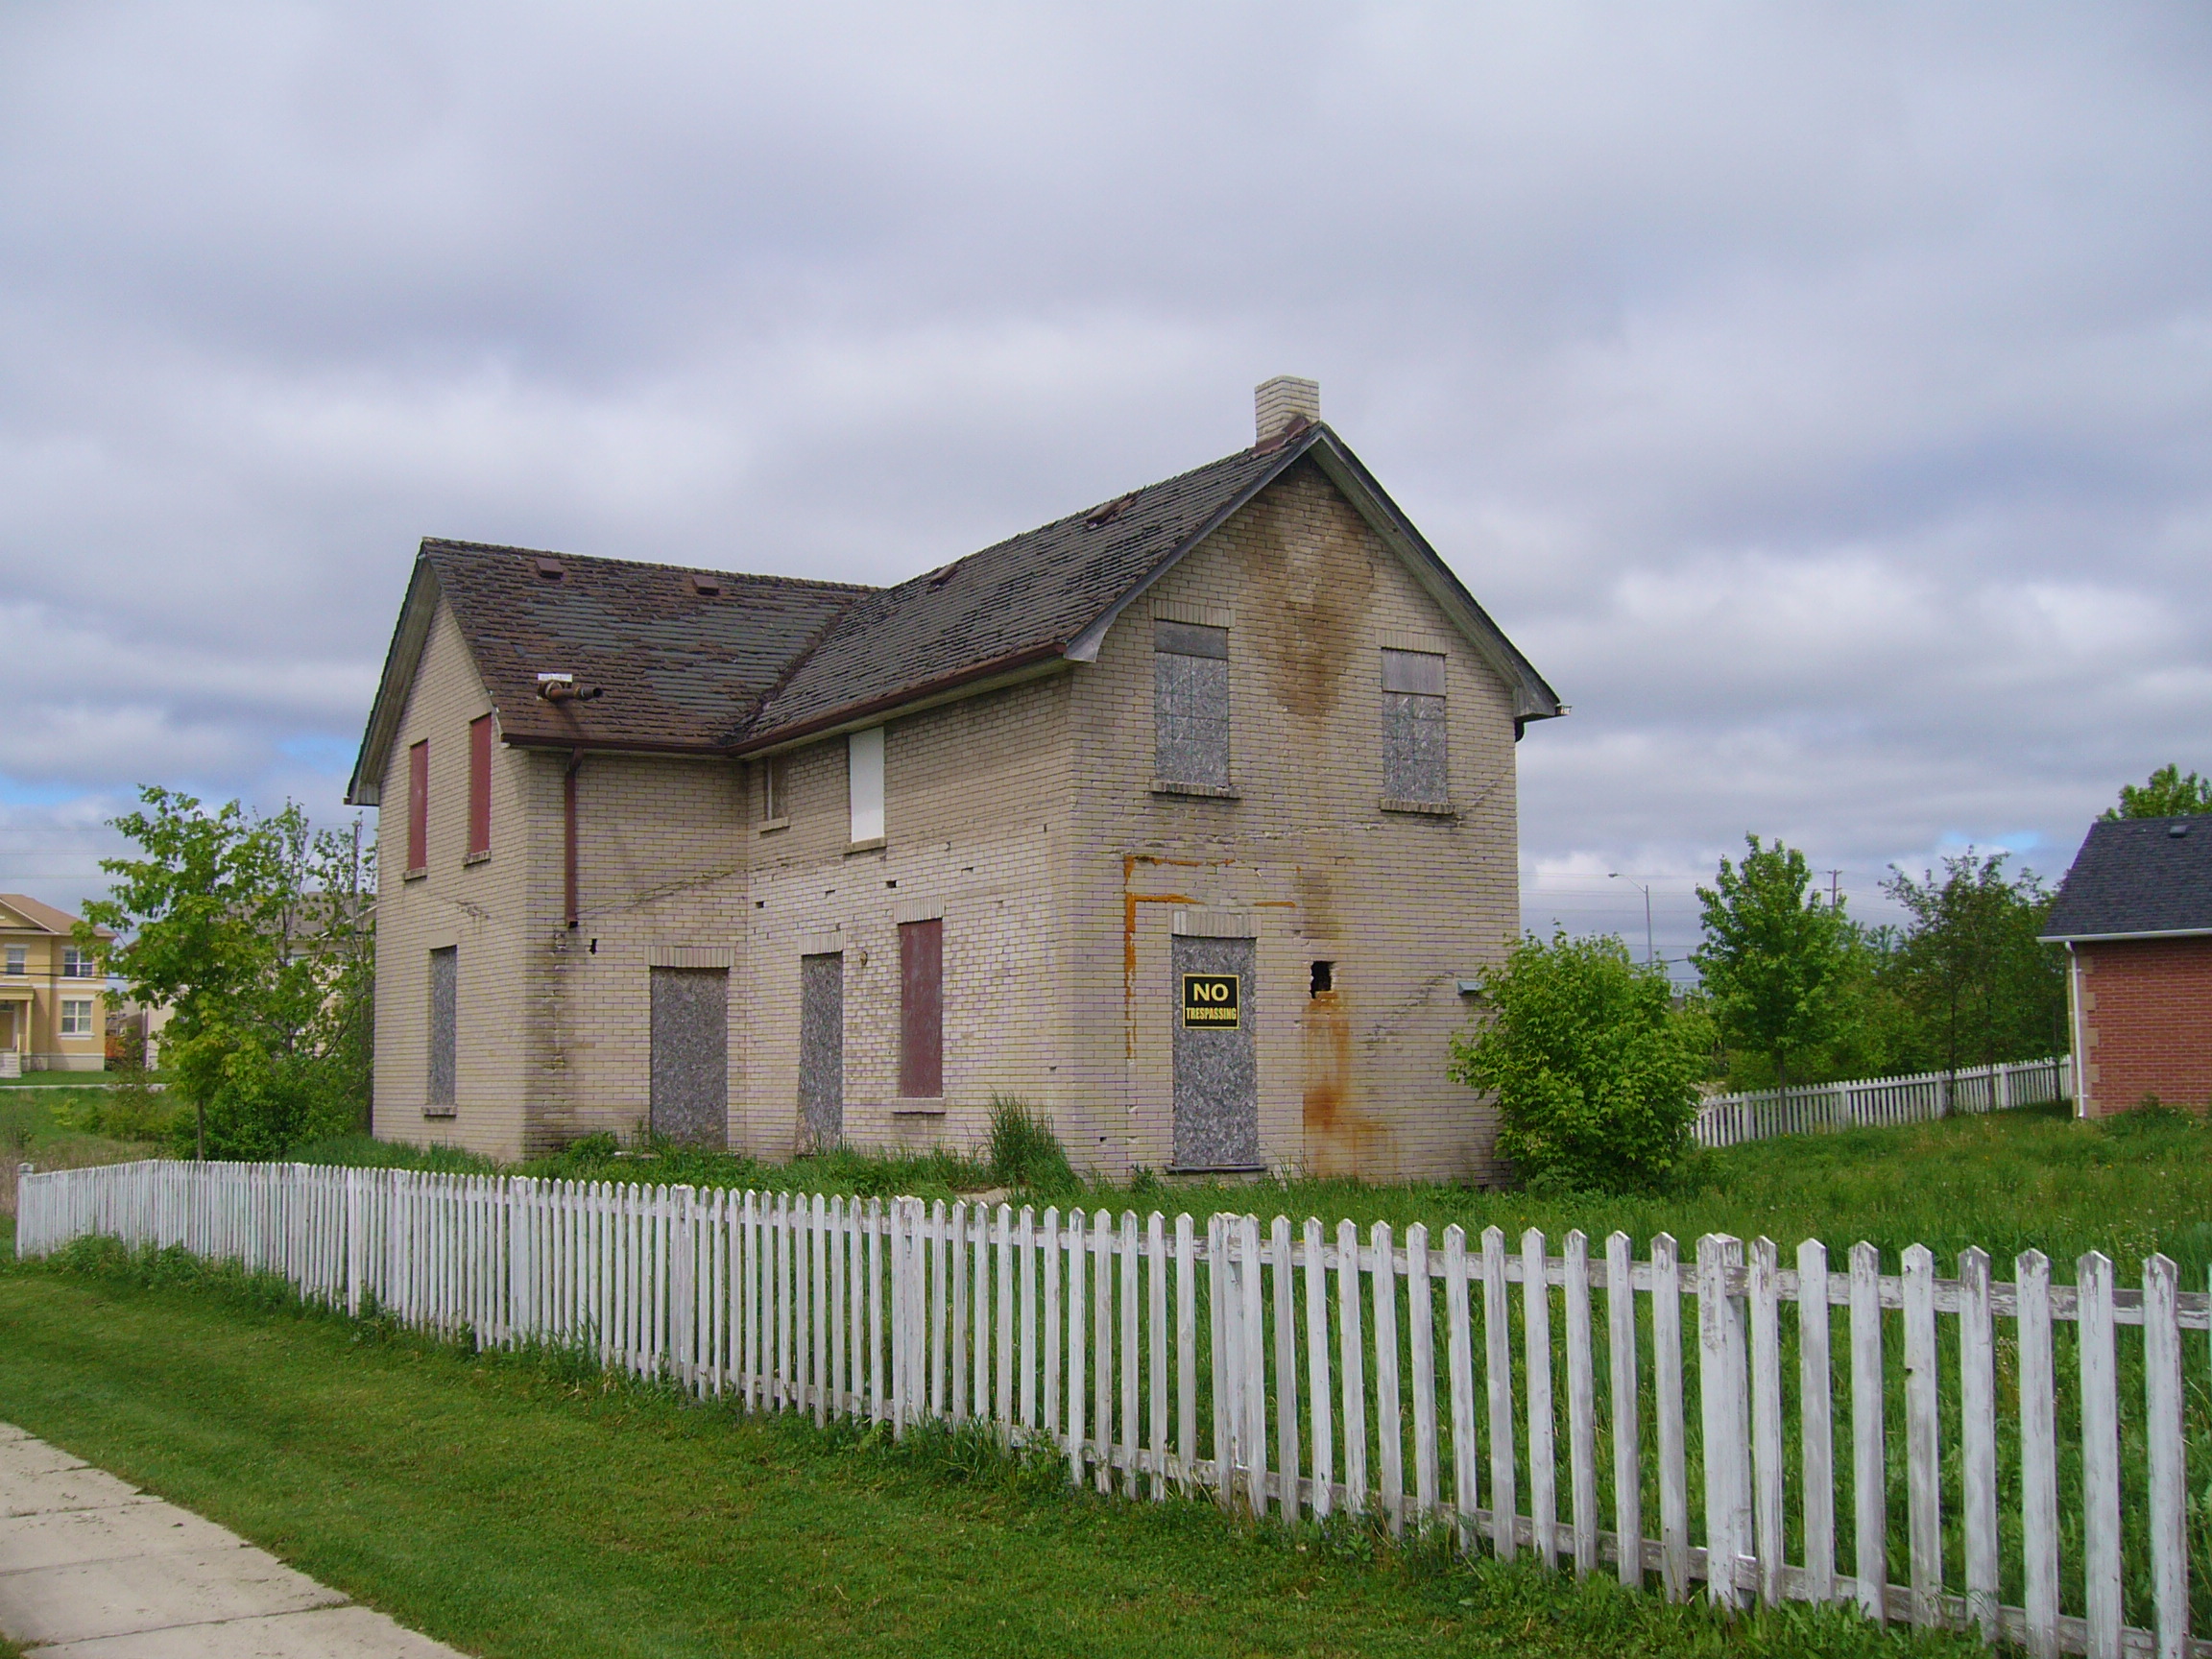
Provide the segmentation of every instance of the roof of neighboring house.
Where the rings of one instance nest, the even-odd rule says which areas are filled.
[[[0,893],[0,906],[16,914],[31,929],[66,937],[72,933],[80,919],[41,902],[24,895]],[[101,938],[113,938],[112,932],[104,928],[94,930]],[[13,925],[0,917],[0,929],[12,928]]]
[[[1123,609],[1268,484],[1301,464],[1319,468],[1345,494],[1512,689],[1516,721],[1557,716],[1565,708],[1334,433],[1319,422],[1293,427],[1288,435],[1054,521],[889,589],[711,572],[442,541],[423,542],[347,799],[374,805],[403,706],[440,596],[445,598],[481,671],[505,742],[618,750],[747,754],[850,728],[1063,661],[1094,660],[1105,631]],[[552,703],[540,697],[538,675],[564,671],[603,696]],[[720,591],[698,592],[701,576]]]
[[[2077,942],[2182,934],[2212,934],[2212,816],[2103,820],[2094,824],[2066,877],[2040,935],[2045,940]]]

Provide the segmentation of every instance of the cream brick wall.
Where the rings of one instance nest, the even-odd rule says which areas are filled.
[[[1511,694],[1310,462],[1286,474],[1126,612],[1096,660],[888,723],[883,846],[850,847],[844,736],[792,753],[787,825],[762,825],[757,766],[707,758],[586,755],[579,767],[579,926],[563,925],[563,753],[495,749],[493,858],[464,864],[467,722],[489,707],[453,623],[441,607],[389,766],[378,965],[377,1130],[515,1157],[593,1130],[635,1131],[649,1108],[650,962],[661,948],[725,950],[731,965],[730,1141],[754,1155],[782,1159],[797,1148],[800,955],[830,945],[844,952],[846,1139],[860,1147],[979,1144],[994,1094],[1019,1095],[1050,1115],[1076,1163],[1113,1173],[1168,1164],[1172,1128],[1170,922],[1175,908],[1222,906],[1256,917],[1261,1131],[1270,1165],[1328,1173],[1484,1179],[1492,1175],[1490,1111],[1444,1076],[1448,1041],[1469,1019],[1455,981],[1502,956],[1519,927]],[[1234,801],[1153,794],[1152,618],[1161,606],[1211,607],[1229,613]],[[1382,811],[1380,649],[1407,635],[1447,656],[1453,818]],[[944,1098],[899,1100],[899,922],[931,914],[944,923]],[[460,949],[459,1102],[451,1120],[425,1119],[428,950],[449,943]],[[429,872],[402,877],[408,744],[432,740]],[[1310,963],[1335,962],[1336,992],[1309,998]]]
[[[859,1146],[976,1145],[986,1134],[993,1094],[1018,1094],[1074,1125],[1088,1103],[1063,1080],[1062,1008],[1050,992],[1067,948],[1066,858],[1071,807],[1067,737],[1070,682],[1066,671],[892,721],[885,734],[885,846],[850,852],[845,739],[838,736],[792,755],[790,826],[755,836],[746,1021],[754,1070],[736,1130],[739,1143],[762,1157],[787,1157],[798,1142],[799,957],[834,929],[845,957],[845,1123],[847,1140]],[[901,1002],[898,923],[935,913],[944,919],[944,1092],[940,1109],[898,1098]]]
[[[378,871],[374,1128],[379,1137],[420,1142],[445,1142],[497,1156],[517,1156],[524,1144],[529,1068],[522,1036],[527,1028],[533,846],[541,835],[542,803],[531,786],[532,756],[493,743],[490,858],[467,862],[468,750],[469,721],[493,710],[450,611],[440,603],[382,781]],[[456,1103],[452,1118],[426,1118],[429,950],[454,946],[458,982]],[[422,739],[430,744],[426,874],[410,879],[405,873],[409,749]]]
[[[1445,1076],[1449,1037],[1469,1022],[1455,981],[1502,956],[1519,928],[1515,777],[1510,692],[1316,467],[1307,462],[1277,482],[1127,610],[1076,686],[1078,934],[1065,1001],[1094,1016],[1075,1022],[1070,1056],[1087,1093],[1117,1105],[1122,1146],[1106,1166],[1165,1167],[1171,1152],[1173,990],[1168,964],[1172,911],[1190,904],[1246,910],[1255,915],[1260,1111],[1262,1153],[1275,1167],[1442,1179],[1491,1178],[1492,1111]],[[1234,801],[1152,794],[1153,615],[1172,604],[1228,612]],[[1381,651],[1385,634],[1413,634],[1447,656],[1451,796],[1459,816],[1448,819],[1382,811]],[[1309,998],[1310,964],[1335,962],[1335,994]]]

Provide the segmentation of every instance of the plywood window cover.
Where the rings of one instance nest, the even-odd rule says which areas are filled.
[[[468,844],[466,862],[489,857],[491,850],[491,808],[493,717],[488,713],[469,722],[469,740]]]
[[[414,742],[408,749],[408,803],[406,877],[411,878],[426,875],[428,793],[428,743],[426,739]]]
[[[648,948],[648,966],[652,968],[733,969],[735,952],[733,947],[658,944]]]
[[[1172,912],[1171,929],[1172,935],[1186,937],[1243,939],[1259,937],[1258,918],[1252,912],[1221,908],[1195,908]]]
[[[850,821],[850,843],[856,849],[871,843],[881,844],[886,833],[885,798],[885,728],[878,726],[849,733],[847,745]]]
[[[1229,629],[1234,627],[1233,612],[1226,607],[1186,602],[1160,600],[1153,603],[1152,615],[1156,621],[1167,621],[1213,628]]]

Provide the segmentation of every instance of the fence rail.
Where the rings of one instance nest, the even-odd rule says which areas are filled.
[[[1701,1145],[1719,1147],[1786,1135],[1867,1126],[1890,1126],[1937,1119],[1960,1113],[1984,1113],[2072,1098],[2071,1062],[2061,1057],[1886,1078],[1831,1083],[1711,1097],[1701,1104],[1692,1134]]]
[[[1840,1273],[1813,1240],[1787,1266],[1772,1240],[1701,1238],[1688,1258],[1663,1234],[1637,1260],[1627,1236],[1546,1238],[1323,1223],[1022,1208],[290,1166],[159,1163],[24,1174],[17,1253],[37,1258],[87,1235],[167,1247],[285,1276],[309,1299],[487,1345],[581,1344],[607,1364],[763,1409],[864,1417],[901,1433],[925,1421],[986,1426],[1009,1443],[1049,1444],[1078,1480],[1135,1499],[1204,1494],[1257,1514],[1376,1513],[1392,1528],[1449,1527],[1463,1546],[1599,1571],[1682,1598],[1700,1580],[1715,1602],[1839,1601],[1878,1620],[1976,1627],[2037,1654],[2212,1659],[2190,1623],[2204,1615],[2207,1516],[2190,1502],[2185,1446],[2212,1444],[2206,1389],[2184,1386],[2183,1332],[2212,1332],[2212,1296],[2180,1290],[2174,1262],[2153,1255],[2131,1289],[2093,1252],[2068,1286],[2031,1250],[2002,1285],[1978,1248],[1946,1280],[1918,1244],[1887,1275],[1872,1245],[1854,1245]]]

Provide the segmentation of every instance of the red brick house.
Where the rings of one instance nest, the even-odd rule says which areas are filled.
[[[2067,875],[2040,937],[2066,945],[2069,960],[2069,1005],[2077,1110],[2083,1117],[2108,1116],[2136,1106],[2148,1095],[2202,1111],[2212,1100],[2212,817],[2174,817],[2096,822]]]

